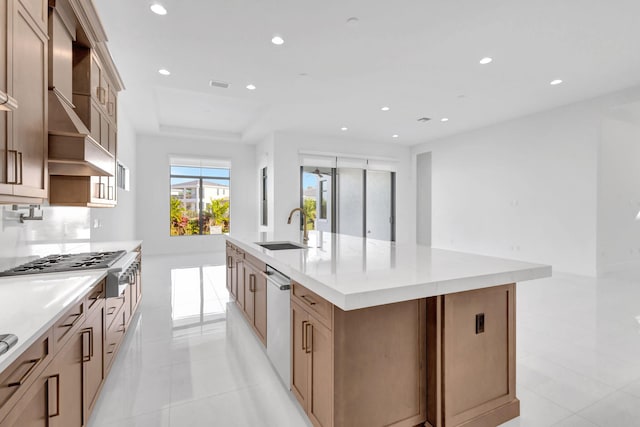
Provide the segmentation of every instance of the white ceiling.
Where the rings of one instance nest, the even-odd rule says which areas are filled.
[[[322,0],[159,0],[170,12],[165,16],[154,15],[149,9],[152,0],[95,0],[109,38],[109,46],[127,88],[121,102],[139,133],[157,133],[176,129],[255,142],[272,131],[288,130],[410,145],[640,84],[640,0]],[[229,90],[208,86],[210,78],[231,83]],[[286,44],[278,47],[269,42],[275,33],[283,35]],[[482,66],[477,62],[484,56],[494,57],[494,63]],[[159,67],[173,72],[168,78],[157,74]],[[559,77],[564,83],[553,87],[548,82]],[[358,25],[346,24],[349,17],[358,17]],[[258,86],[254,92],[244,88],[249,82]],[[416,122],[422,116],[434,119],[427,123]],[[391,109],[386,113],[379,109],[387,104]],[[451,118],[446,124],[439,121],[442,117]]]

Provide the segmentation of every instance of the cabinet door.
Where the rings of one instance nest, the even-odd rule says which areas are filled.
[[[117,152],[117,132],[116,128],[113,124],[109,124],[108,139],[108,151],[115,156]]]
[[[83,344],[83,377],[84,381],[83,386],[84,420],[86,424],[97,399],[99,390],[103,379],[103,354],[105,326],[105,304],[103,299],[95,304],[100,304],[87,320],[82,330]]]
[[[110,85],[109,90],[107,106],[107,113],[113,123],[117,123],[117,93],[112,85]]]
[[[307,334],[308,333],[309,317],[306,311],[293,300],[291,302],[291,349],[292,353],[291,362],[291,390],[301,405],[306,411],[309,391],[309,358]]]
[[[306,326],[307,330],[307,351],[310,355],[310,383],[307,414],[315,426],[329,427],[333,425],[333,345],[332,332],[325,326],[317,320],[310,316],[309,321],[310,326]]]
[[[8,159],[16,166],[13,175],[14,195],[19,196],[47,198],[47,151],[48,147],[47,114],[47,37],[38,26],[34,24],[20,2],[16,2],[13,23],[13,71],[13,96],[18,100],[19,108],[13,114],[13,151]]]
[[[254,297],[257,278],[257,273],[254,267],[249,263],[244,263],[244,302],[243,309],[244,313],[247,317],[253,326],[254,320],[254,306],[255,301]]]
[[[101,140],[101,118],[100,111],[98,107],[96,101],[90,103],[90,134],[93,139],[99,144]]]
[[[226,287],[230,294],[232,293],[232,287],[234,272],[235,271],[234,267],[235,267],[233,254],[233,250],[229,245],[226,248]],[[236,296],[232,294],[234,297]]]
[[[101,113],[100,116],[100,139],[99,141],[102,146],[107,150],[109,150],[109,125],[107,119],[103,113]]]
[[[245,299],[244,284],[244,271],[245,267],[242,259],[236,258],[235,262],[236,264],[236,283],[235,281],[236,298],[238,305],[244,310]]]
[[[82,394],[83,377],[82,372],[83,338],[81,333],[76,332],[56,356],[50,369],[51,373],[49,377],[49,401],[50,425],[57,427],[66,427],[81,426],[83,413]]]
[[[92,55],[91,58],[91,68],[90,72],[91,88],[91,97],[95,99],[98,103],[102,102],[100,100],[107,95],[102,93],[101,80],[101,66],[98,61],[96,57]]]
[[[32,385],[19,402],[11,411],[4,420],[0,422],[0,427],[50,427],[51,425],[49,414],[55,414],[55,396],[56,390],[55,385],[59,378],[55,376],[50,377],[47,369]],[[50,394],[52,395],[51,400],[52,406],[49,405]]]
[[[263,343],[266,345],[267,331],[267,283],[265,278],[261,274],[257,274],[256,281],[255,290],[253,294],[254,296],[254,325],[256,332]]]

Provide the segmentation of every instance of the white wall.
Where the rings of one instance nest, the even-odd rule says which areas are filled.
[[[640,123],[636,120],[623,120],[612,116],[603,121],[599,153],[598,206],[598,274],[605,274],[610,272],[623,271],[640,267],[640,220],[635,218],[640,210]]]
[[[398,171],[396,175],[396,242],[403,242],[415,241],[415,188],[413,181],[410,152],[409,148],[401,145],[391,144],[380,144],[343,138],[328,137],[315,135],[285,132],[276,132],[274,136],[274,150],[273,154],[274,164],[274,231],[279,232],[289,232],[293,226],[286,223],[289,212],[300,205],[300,162],[299,157],[300,151],[308,151],[351,155],[364,158],[375,157],[394,159],[398,161]]]
[[[137,239],[135,223],[136,213],[136,197],[138,186],[136,175],[136,135],[134,129],[129,120],[123,113],[124,109],[119,109],[118,122],[118,151],[117,156],[121,163],[130,169],[130,191],[125,191],[117,187],[117,206],[113,208],[91,208],[91,241],[133,240]]]
[[[590,104],[579,104],[542,113],[441,140],[415,148],[414,153],[432,151],[432,246],[437,247],[552,264],[556,270],[591,275],[595,274],[597,151],[599,131],[599,119],[596,109]]]
[[[137,140],[136,160],[138,188],[137,197],[136,216],[137,238],[144,240],[145,254],[181,253],[224,250],[224,240],[220,235],[200,236],[170,236],[169,229],[170,173],[169,156],[222,159],[231,160],[230,199],[230,229],[256,230],[258,221],[257,208],[259,195],[256,190],[257,171],[255,146],[236,142],[225,141],[221,142],[188,138],[146,135],[138,135]]]
[[[600,168],[617,169],[621,156],[608,153],[613,157],[600,164],[598,159],[602,141],[619,138],[621,130],[625,136],[627,145],[638,138],[627,127],[623,132],[618,124],[612,128],[605,120],[612,107],[640,99],[640,88],[634,88],[551,110],[413,147],[414,167],[417,153],[432,152],[432,246],[551,264],[555,270],[586,275],[597,275],[598,242],[609,244],[617,238],[607,229],[598,230],[603,224],[598,218],[598,211],[604,212],[601,205],[610,203],[602,192],[598,194]],[[627,184],[628,191],[619,203],[640,203],[640,193],[631,191]],[[617,191],[621,180],[600,182],[601,191]],[[636,173],[627,179],[637,179],[637,160]],[[635,162],[627,157],[629,167]],[[629,250],[630,240],[623,250]]]

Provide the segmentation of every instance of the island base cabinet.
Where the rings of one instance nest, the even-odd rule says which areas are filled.
[[[313,425],[317,427],[324,427],[333,426],[333,336],[329,329],[307,313],[304,308],[292,301],[292,320],[293,336],[292,357],[292,391],[309,417]]]
[[[344,312],[331,304],[328,313],[322,307],[326,301],[294,282],[291,305],[292,335],[292,355],[291,390],[315,427],[411,427],[423,424],[426,420],[426,301],[421,299]]]
[[[485,427],[499,425],[519,415],[519,401],[515,395],[515,284],[505,285],[429,298],[427,304],[427,338],[429,349],[427,357],[428,373],[428,426],[437,427]]]

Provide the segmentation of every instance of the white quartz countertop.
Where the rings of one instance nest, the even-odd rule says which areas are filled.
[[[13,361],[62,316],[69,307],[81,299],[91,287],[107,275],[107,269],[76,271],[17,276],[0,277],[0,335],[12,333],[18,337],[18,343],[4,354],[0,356],[0,372],[10,365]],[[25,262],[47,255],[119,250],[132,251],[142,244],[142,241],[115,241],[111,242],[78,242],[35,244],[20,248],[14,257],[0,259],[1,270],[12,268]]]
[[[80,300],[91,288],[95,284],[107,275],[106,270],[90,270],[76,273],[65,272],[14,277],[6,277],[0,278],[0,334],[12,333],[18,337],[18,343],[4,354],[0,356],[0,373],[6,368],[24,351],[49,328],[62,317],[69,307]]]
[[[256,232],[252,233],[236,233],[226,236],[227,240],[303,285],[343,310],[350,310],[408,300],[471,290],[551,276],[552,266],[434,248],[413,244],[402,244],[323,232],[310,232],[307,249],[282,250],[274,251],[258,246],[255,242],[286,241],[301,243],[299,233],[293,233],[287,236]]]

